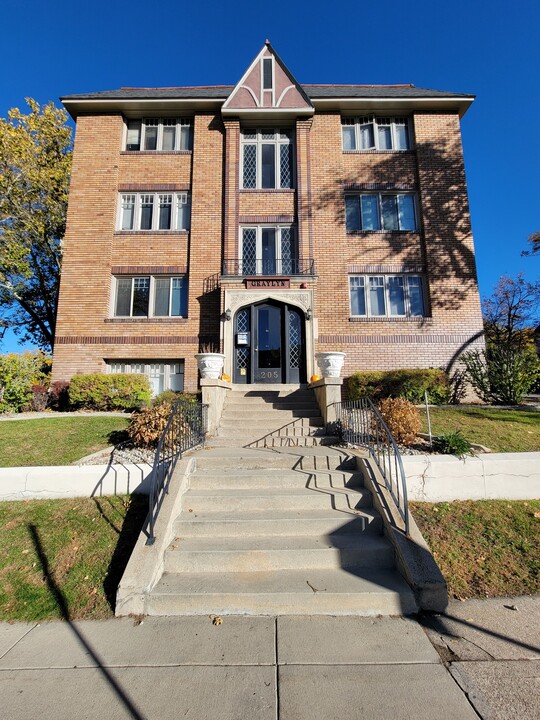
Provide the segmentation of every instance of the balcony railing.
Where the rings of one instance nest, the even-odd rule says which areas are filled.
[[[253,259],[227,258],[223,264],[223,276],[240,276],[244,277],[265,276],[292,276],[315,275],[314,263],[313,259],[294,259],[296,258],[282,259],[271,258]]]

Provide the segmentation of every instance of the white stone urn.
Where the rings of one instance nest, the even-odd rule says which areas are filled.
[[[195,355],[195,356],[200,374],[202,379],[219,379],[223,371],[225,355],[221,353],[207,352],[203,352]]]
[[[315,355],[322,377],[340,377],[342,367],[343,367],[345,356],[345,352],[320,352]]]

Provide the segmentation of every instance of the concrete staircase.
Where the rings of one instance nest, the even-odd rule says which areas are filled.
[[[217,437],[210,441],[212,447],[229,447],[234,444],[256,448],[307,447],[334,443],[338,438],[326,436],[320,410],[312,390],[296,385],[251,385],[249,386],[238,386],[228,394],[224,408]]]
[[[210,441],[210,447],[196,454],[196,467],[182,501],[182,510],[174,524],[174,539],[165,553],[163,575],[146,599],[146,613],[159,615],[188,614],[348,614],[367,615],[410,614],[417,609],[412,591],[395,569],[393,545],[382,535],[382,519],[372,506],[371,493],[364,487],[362,475],[356,470],[355,459],[342,450],[319,444],[326,441],[316,403],[307,391],[300,388],[258,391],[254,389],[230,393],[218,437]],[[296,433],[281,435],[278,431],[293,425]]]

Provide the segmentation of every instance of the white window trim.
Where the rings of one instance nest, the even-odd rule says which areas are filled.
[[[371,273],[367,274],[361,273],[353,273],[348,276],[349,307],[350,317],[354,318],[387,319],[420,319],[426,317],[426,283],[423,275],[416,273]],[[385,315],[375,315],[371,313],[371,306],[369,294],[369,278],[382,277],[384,281]],[[390,296],[388,279],[395,277],[403,278],[405,314],[400,315],[394,314],[390,314]],[[364,291],[366,314],[362,315],[356,315],[352,313],[352,291],[350,279],[353,277],[362,277],[364,280]],[[420,278],[421,282],[423,313],[422,315],[412,315],[410,305],[409,278]]]
[[[402,233],[411,232],[418,232],[419,228],[418,217],[419,219],[417,196],[415,192],[403,191],[347,191],[344,198],[351,197],[361,198],[363,196],[374,196],[378,198],[377,206],[378,212],[378,217],[380,228],[373,230],[360,228],[356,230],[347,230],[346,207],[345,210],[345,223],[347,235],[359,232],[364,233],[387,233],[398,232]],[[383,226],[383,217],[382,198],[386,196],[398,197],[401,196],[407,196],[412,197],[413,202],[414,222],[414,229],[385,229]],[[362,225],[362,209],[360,200],[360,221]],[[399,222],[399,204],[398,206],[398,224]]]
[[[169,315],[154,315],[155,305],[156,279],[168,279],[171,281],[175,279],[180,279],[187,283],[187,275],[139,275],[125,275],[113,276],[113,285],[111,314],[112,318],[119,319],[138,319],[151,318],[164,319],[168,318],[181,319],[187,318],[187,315],[171,315],[170,312],[172,305],[172,281],[169,285]],[[147,315],[133,316],[134,280],[139,278],[149,279],[149,302]],[[131,279],[130,311],[130,315],[116,315],[116,310],[118,295],[118,279]],[[187,288],[189,294],[189,285]]]
[[[106,374],[114,374],[113,366],[118,365],[125,365],[125,370],[122,374],[142,374],[131,369],[133,366],[142,365],[144,368],[143,374],[150,380],[152,376],[152,366],[160,365],[164,365],[164,390],[171,389],[171,375],[182,375],[182,390],[178,391],[183,393],[185,384],[185,359],[180,359],[139,359],[141,360],[110,359],[106,360]],[[182,372],[172,374],[171,369],[173,365],[178,365]]]
[[[263,229],[272,229],[276,231],[276,276],[282,275],[282,230],[285,229],[290,231],[293,243],[295,243],[297,252],[294,259],[298,262],[298,240],[296,232],[296,226],[291,224],[264,224],[260,225],[242,225],[239,229],[239,242],[238,261],[243,273],[243,230],[256,230],[256,276],[260,275],[264,276],[263,268],[262,247],[262,233]]]
[[[117,231],[122,232],[168,232],[172,231],[185,232],[190,231],[191,211],[191,193],[187,191],[174,192],[166,191],[133,192],[129,191],[119,193],[117,213]],[[172,195],[171,222],[171,227],[167,229],[159,229],[159,197],[165,195]],[[153,196],[153,204],[152,227],[148,229],[140,229],[141,218],[142,198],[146,196]],[[123,209],[124,197],[135,196],[135,203],[133,223],[133,228],[129,229],[123,229]],[[183,228],[177,227],[179,206],[186,204],[188,207],[188,218],[187,227]]]
[[[369,116],[346,117],[342,118],[342,150],[345,152],[410,152],[413,148],[413,141],[411,129],[411,118],[408,116],[395,116],[389,117],[383,116],[367,115]],[[391,128],[392,148],[388,149],[384,148],[379,148],[378,125],[379,120],[389,121],[390,125],[383,125]],[[366,124],[365,119],[372,123],[373,128],[374,142],[374,147],[368,148],[362,148],[360,141],[360,130],[361,126]],[[405,119],[405,124],[408,142],[408,148],[397,148],[397,134],[396,125],[401,124],[396,121]],[[343,126],[355,127],[355,149],[345,149],[343,139],[344,139]]]
[[[124,123],[123,143],[122,147],[124,151],[136,153],[141,152],[168,153],[169,152],[191,152],[193,143],[193,121],[189,118],[125,118]],[[130,121],[137,121],[141,123],[140,136],[140,145],[139,150],[128,150],[127,146],[128,132],[128,125]],[[145,138],[146,126],[149,121],[158,123],[158,128],[156,150],[145,150],[144,146],[145,142]],[[168,124],[173,120],[176,128],[175,139],[175,147],[171,150],[163,150],[163,131],[164,123]],[[181,127],[189,127],[189,140],[187,149],[180,148],[181,140]]]
[[[281,138],[281,131],[285,128],[264,128],[248,129],[241,131],[240,148],[240,190],[269,190],[276,189],[291,190],[295,188],[296,182],[295,171],[296,163],[295,146],[294,137],[285,137]],[[262,188],[262,144],[274,144],[276,184],[275,188]],[[256,183],[254,188],[248,188],[244,187],[244,145],[256,145]],[[292,150],[291,169],[291,182],[290,187],[281,187],[281,145],[291,146]],[[261,135],[271,133],[279,134],[279,138],[273,140],[263,139]],[[244,133],[255,133],[256,139],[246,139]],[[292,136],[295,134],[292,129],[290,132]]]

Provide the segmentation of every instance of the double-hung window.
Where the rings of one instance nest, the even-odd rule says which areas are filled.
[[[179,193],[133,193],[121,194],[119,212],[119,230],[189,230],[190,224],[190,192],[181,192]]]
[[[346,225],[347,232],[364,231],[416,231],[416,216],[414,195],[410,193],[362,193],[345,195]]]
[[[192,149],[192,122],[188,119],[168,118],[164,119],[148,118],[149,119],[127,120],[126,151],[159,151],[163,152],[188,151]]]
[[[364,116],[365,117],[347,118],[342,120],[342,139],[344,151],[387,150],[409,150],[411,146],[409,127],[409,120],[405,117],[386,117]]]
[[[293,149],[292,132],[284,130],[262,129],[258,130],[246,130],[242,132],[241,144],[242,148],[242,167],[241,171],[242,189],[287,189],[293,187]]]
[[[184,276],[176,277],[143,276],[135,277],[116,277],[115,284],[114,317],[187,317],[187,280]]]
[[[349,276],[350,305],[351,317],[391,317],[395,318],[418,317],[424,316],[425,310],[423,280],[422,276],[405,274],[406,275],[353,275]]]
[[[242,227],[241,231],[239,273],[243,275],[293,275],[298,273],[298,257],[297,244],[295,236],[294,227],[289,226],[266,226]]]
[[[178,392],[184,391],[184,360],[170,361],[172,360],[160,360],[148,359],[144,360],[128,359],[126,360],[111,360],[107,361],[107,371],[110,373],[133,374],[142,374],[148,377],[151,385],[152,395],[156,395],[165,390],[172,390]]]

